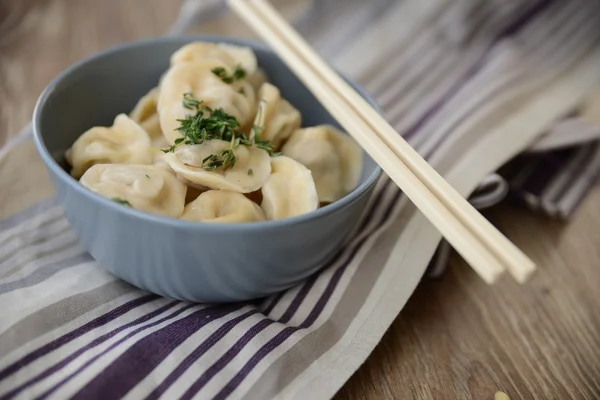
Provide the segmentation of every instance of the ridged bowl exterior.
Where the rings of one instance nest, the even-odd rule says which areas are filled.
[[[64,152],[82,132],[96,125],[110,125],[117,114],[130,111],[138,99],[156,85],[160,77],[168,67],[170,55],[184,44],[194,40],[233,43],[252,47],[269,78],[302,113],[304,126],[328,123],[337,125],[333,119],[277,56],[261,44],[240,39],[201,36],[177,38],[155,39],[121,45],[98,54],[73,66],[57,77],[46,89],[39,99],[34,115],[35,142],[51,176],[52,182],[71,226],[85,248],[97,262],[117,276],[138,287],[167,297],[196,302],[225,302],[246,300],[268,295],[292,286],[324,266],[340,249],[349,232],[355,227],[381,173],[379,168],[366,154],[360,185],[350,194],[339,201],[306,215],[283,220],[244,224],[192,223],[145,213],[114,203],[84,188],[64,170]]]

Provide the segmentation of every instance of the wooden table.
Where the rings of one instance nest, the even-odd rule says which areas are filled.
[[[600,399],[600,189],[595,189],[568,225],[552,222],[526,211],[502,205],[488,212],[488,217],[540,265],[539,271],[529,285],[523,286],[507,281],[493,287],[487,286],[457,257],[452,260],[451,267],[442,279],[422,283],[369,359],[338,394],[338,399],[492,399],[497,390],[503,390],[513,399]],[[68,65],[105,47],[125,41],[163,34],[176,17],[180,1],[150,0],[0,0],[0,147],[29,121],[37,96],[51,78]],[[215,30],[215,26],[206,26],[205,30]]]

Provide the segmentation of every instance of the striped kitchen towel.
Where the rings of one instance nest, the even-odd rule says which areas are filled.
[[[122,282],[94,262],[78,243],[57,203],[42,163],[29,139],[5,151],[0,158],[0,193],[11,193],[0,197],[0,364],[0,398],[99,399],[179,398],[246,399],[329,399],[368,356],[415,289],[442,237],[385,176],[380,180],[359,229],[335,260],[297,287],[256,302],[218,305],[192,304],[155,296]],[[348,0],[339,21],[326,6],[321,13],[328,23],[319,23],[344,37],[329,35],[310,38],[337,66],[373,93],[389,119],[462,195],[469,196],[485,178],[537,140],[600,85],[600,33],[597,26],[599,2],[534,0],[522,2],[430,0],[383,1],[377,6],[351,10],[366,2]]]

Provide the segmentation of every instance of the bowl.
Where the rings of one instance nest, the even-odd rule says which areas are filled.
[[[229,43],[251,47],[255,52],[260,65],[286,98],[303,114],[303,127],[327,123],[340,127],[301,82],[269,48],[257,42],[227,37],[195,36],[153,39],[124,44],[101,52],[72,66],[55,78],[41,94],[34,111],[34,140],[48,171],[57,195],[70,225],[84,247],[98,263],[120,278],[138,287],[163,296],[194,302],[231,302],[259,298],[291,287],[327,264],[341,248],[348,234],[357,224],[381,172],[376,163],[365,154],[361,179],[355,190],[336,202],[305,215],[274,221],[228,224],[190,222],[155,215],[122,206],[90,191],[67,173],[64,153],[83,132],[96,125],[110,126],[116,114],[130,111],[140,97],[156,86],[160,77],[168,68],[171,54],[185,44],[196,40]],[[353,85],[374,106],[372,99],[359,88]]]

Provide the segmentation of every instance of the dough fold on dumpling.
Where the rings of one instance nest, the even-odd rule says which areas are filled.
[[[178,119],[184,119],[189,115],[194,115],[196,111],[185,108],[182,102],[184,94],[191,92],[198,101],[203,101],[202,105],[214,109],[221,108],[228,114],[236,118],[241,127],[251,122],[254,114],[256,99],[255,91],[247,81],[240,81],[236,85],[226,84],[210,70],[221,65],[212,61],[203,62],[188,62],[177,64],[168,70],[162,81],[158,102],[158,111],[163,135],[171,144],[182,135],[177,130],[181,125]]]
[[[192,221],[207,222],[230,223],[237,223],[259,221],[265,220],[265,216],[263,210],[256,204],[242,194],[230,191],[210,190],[199,195],[198,198],[186,205],[181,219]]]
[[[209,140],[197,145],[186,145],[178,147],[174,152],[166,154],[164,159],[181,179],[187,183],[202,189],[207,188],[231,191],[241,193],[248,193],[258,190],[269,177],[271,170],[270,156],[267,151],[251,146],[241,145],[232,150],[236,158],[235,165],[231,168],[220,167],[208,172],[202,166],[203,161],[210,155],[218,154],[230,147],[230,142],[219,140]]]
[[[276,151],[280,146],[301,124],[301,117],[300,112],[281,96],[279,89],[266,81],[261,87],[258,96],[260,103],[260,108],[256,118],[254,124],[261,127],[260,134],[261,140],[268,140]]]
[[[316,210],[319,205],[319,201],[315,185],[310,170],[298,162],[288,157],[280,156],[271,159],[271,164],[272,172],[269,178],[262,188],[263,199],[261,206],[269,220],[281,219],[295,216],[307,213]]]
[[[330,203],[336,201],[352,191],[357,185],[361,177],[363,155],[360,147],[351,137],[343,133],[332,126],[322,125],[321,126],[299,129],[294,132],[282,149],[282,154],[299,162],[311,170],[318,194],[321,203]]]
[[[153,146],[157,147],[155,142],[160,143],[164,140],[160,124],[159,116],[157,110],[157,106],[159,94],[159,88],[152,88],[147,94],[140,98],[136,105],[129,115],[132,120],[140,125],[150,136]]]
[[[152,159],[151,164],[169,170],[170,169],[163,159],[164,154],[161,149],[170,147],[170,144],[163,135],[158,114],[157,107],[159,92],[159,88],[153,88],[139,100],[135,107],[129,114],[130,118],[141,126],[149,134],[151,141],[151,150]]]
[[[254,74],[257,69],[257,60],[253,50],[249,47],[233,45],[231,44],[196,41],[188,44],[182,47],[171,56],[171,66],[189,62],[194,62],[213,61],[228,69],[232,69],[238,65],[242,67],[248,76]]]
[[[264,70],[262,70],[259,66],[253,74],[249,74],[246,79],[251,85],[255,90],[257,92],[259,91],[261,86],[266,82],[268,81],[268,78]]]
[[[172,174],[157,166],[143,165],[111,164],[97,164],[86,171],[80,180],[80,184],[105,197],[129,205],[133,208],[155,214],[178,218],[182,215],[184,209],[187,187]]]
[[[146,131],[125,114],[119,114],[111,127],[94,127],[82,134],[65,154],[68,163],[72,166],[71,175],[76,178],[81,177],[87,169],[96,164],[120,163],[125,164],[148,164],[152,163],[151,144],[151,139]]]

